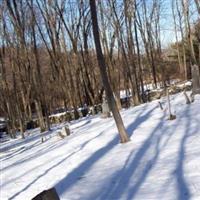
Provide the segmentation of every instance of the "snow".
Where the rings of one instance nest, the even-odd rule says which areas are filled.
[[[6,119],[2,117],[0,117],[0,122],[5,122]]]
[[[53,117],[60,117],[64,115],[66,115],[67,112],[60,112],[62,113],[53,114],[49,116],[50,118]]]
[[[123,99],[128,98],[132,96],[131,93],[131,89],[127,90],[121,90],[120,93],[120,99]]]
[[[185,81],[187,82],[177,84],[177,87],[182,88],[184,88],[186,86],[192,86],[192,81]]]
[[[133,199],[142,200],[172,200],[176,199],[181,200],[196,200],[200,199],[200,115],[199,109],[200,105],[200,96],[196,96],[194,104],[186,105],[183,94],[180,93],[171,97],[171,101],[173,114],[176,114],[176,120],[171,121],[167,120],[167,109],[161,110],[158,105],[158,101],[144,104],[121,112],[126,128],[132,140],[125,144],[119,144],[119,138],[115,124],[112,118],[102,119],[98,116],[92,117],[87,117],[70,123],[71,135],[63,139],[58,138],[57,132],[66,124],[61,124],[54,126],[51,132],[45,134],[46,141],[41,144],[41,136],[38,129],[33,130],[33,134],[27,134],[26,140],[17,139],[8,141],[1,143],[0,152],[0,168],[1,172],[0,193],[1,200],[29,200],[42,191],[55,186],[61,200],[105,200],[129,200]],[[166,106],[166,98],[161,99],[164,109]]]

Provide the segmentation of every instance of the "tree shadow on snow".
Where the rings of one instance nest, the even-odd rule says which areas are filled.
[[[71,172],[64,178],[57,183],[55,187],[59,195],[61,195],[68,190],[70,190],[71,187],[76,184],[77,180],[78,182],[81,176],[82,178],[90,169],[96,162],[108,153],[118,144],[119,140],[119,136],[117,136],[106,145],[98,150],[86,160],[84,161],[76,168]],[[145,106],[143,111],[142,109],[141,111],[138,115],[133,123],[129,125],[127,129],[129,133],[130,137],[133,133],[134,128],[135,129],[146,120],[150,117],[152,112],[154,111],[156,107],[151,108],[148,112],[144,113],[144,112],[146,108]],[[95,197],[94,195],[94,198],[89,197],[88,199],[95,199],[97,196]],[[99,198],[99,194],[98,193],[98,198]],[[142,116],[140,115],[143,114]]]
[[[107,190],[95,192],[92,196],[88,197],[88,199],[97,199],[95,198],[102,199],[121,199],[123,194],[126,192],[127,194],[127,200],[130,199],[134,199],[134,197],[138,191],[140,187],[145,180],[158,158],[160,150],[160,142],[162,138],[162,134],[157,134],[158,129],[159,131],[163,128],[163,120],[165,116],[163,116],[158,124],[153,130],[137,152],[133,158],[132,156],[132,152],[130,152],[130,154],[121,170],[119,171],[111,177],[109,177],[109,182]],[[134,184],[130,183],[132,179],[135,179]],[[155,151],[151,152],[151,156],[149,151],[151,148]],[[131,127],[133,127],[132,124]],[[128,187],[128,192],[127,190]]]
[[[168,123],[163,121],[164,117],[153,130],[150,135],[145,141],[134,157],[135,158],[131,158],[131,152],[123,168],[112,177],[110,177],[110,182],[115,184],[108,184],[110,187],[105,191],[101,191],[95,192],[91,199],[99,198],[97,199],[128,199],[126,200],[134,199],[137,193],[141,188],[142,185],[145,181],[158,160],[160,152],[165,148],[168,142],[175,132],[178,127],[174,127],[166,136],[165,133],[165,123]],[[186,181],[184,172],[185,148],[186,143],[189,136],[194,134],[198,130],[196,130],[191,133],[190,124],[191,120],[187,114],[189,114],[189,106],[184,115],[187,119],[186,127],[183,135],[180,142],[179,150],[177,158],[177,163],[173,172],[171,180],[176,179],[176,199],[181,200],[189,200],[191,197],[191,193],[187,181]],[[148,151],[154,149],[154,153]],[[126,197],[124,198],[123,193]],[[161,197],[164,199],[166,197]]]
[[[27,139],[28,143],[34,141],[35,139],[35,142],[33,144],[29,145],[26,144],[26,145],[13,150],[13,152],[12,149],[13,148],[25,144],[25,140],[21,141],[14,145],[10,145],[3,150],[8,150],[8,148],[11,152],[11,153],[8,154],[0,158],[0,161],[5,161],[17,156],[28,150],[32,150],[36,148],[40,145],[41,145],[41,137],[43,133],[40,134],[30,138],[26,138],[26,141]],[[40,149],[36,151],[32,151],[31,154],[32,155],[28,154],[27,157],[24,157],[13,164],[6,166],[5,169],[8,169],[23,163],[31,160],[42,156],[47,153],[54,150],[55,149],[64,145],[65,145],[65,142],[61,143],[63,144],[58,143],[51,145],[45,148]],[[55,131],[57,131],[61,129],[66,123],[64,123],[59,126],[52,127],[51,131],[46,132],[45,135],[45,141],[43,144],[45,145],[47,140],[48,140],[53,136],[50,134],[54,133],[55,136],[54,130]],[[88,124],[91,123],[91,120],[87,120],[85,123],[78,127],[75,128],[77,129]],[[1,169],[3,172],[4,168]],[[74,130],[73,128],[72,130]]]
[[[184,161],[186,157],[186,149],[187,139],[191,136],[195,135],[198,131],[198,127],[196,127],[196,129],[191,128],[191,121],[193,120],[190,118],[195,116],[190,115],[190,105],[188,105],[187,108],[183,114],[183,118],[184,117],[187,119],[185,125],[185,130],[180,142],[179,147],[178,157],[176,167],[173,173],[172,174],[172,178],[175,178],[176,182],[176,185],[178,193],[178,200],[189,200],[191,197],[191,193],[187,183],[186,177],[184,171]]]
[[[138,192],[157,162],[161,151],[167,146],[168,142],[175,132],[177,127],[176,126],[165,134],[166,124],[168,123],[164,120],[165,116],[164,114],[159,120],[155,128],[151,132],[136,153],[130,152],[129,156],[120,170],[116,172],[106,179],[108,180],[106,184],[95,191],[88,191],[88,194],[84,194],[82,199],[86,200],[95,199],[120,199],[125,194],[127,200],[135,198]],[[62,179],[55,185],[58,194],[61,195],[72,188],[91,168],[95,163],[110,152],[119,142],[119,136],[116,136],[106,145],[98,150]],[[187,182],[184,176],[185,145],[188,137],[192,134],[190,130],[190,119],[188,119],[186,125],[185,131],[181,140],[179,148],[177,163],[171,176],[176,180],[177,200],[190,200],[191,194]],[[77,150],[66,156],[46,170],[18,192],[8,199],[11,200],[26,190],[42,177],[62,163],[80,151],[91,141],[97,138],[106,131],[104,130],[98,135],[82,144],[82,146]],[[134,122],[127,127],[127,130],[130,136],[132,135],[134,130],[143,123],[150,118],[155,108],[154,107],[146,111],[147,107],[144,107],[138,114]],[[180,120],[180,117],[175,120]],[[189,113],[189,109],[187,113]]]
[[[41,178],[51,171],[52,170],[57,167],[65,161],[74,155],[79,152],[83,149],[85,148],[85,146],[93,140],[97,138],[104,133],[102,132],[104,131],[101,132],[96,136],[89,140],[88,140],[81,145],[80,148],[79,148],[70,154],[61,159],[60,161],[54,164],[50,167],[44,171],[38,176],[23,188],[19,191],[10,197],[8,200],[11,200],[15,198],[20,194],[25,191],[36,182]],[[10,181],[5,184],[8,184],[9,182],[13,182],[14,180],[24,176],[29,173],[31,173],[31,170],[28,171],[16,178],[11,180]],[[42,167],[40,166],[42,165],[38,166],[38,168]]]
[[[96,199],[127,199],[127,200],[135,198],[138,192],[159,159],[160,152],[166,147],[170,139],[175,132],[179,123],[177,122],[172,129],[165,134],[168,122],[165,121],[165,115],[163,115],[156,126],[152,131],[148,137],[134,155],[131,151],[123,167],[118,171],[113,173],[111,177],[108,177],[104,185],[97,190],[93,191],[89,191],[88,194],[84,194],[83,199],[85,200]],[[60,196],[67,191],[69,191],[72,186],[76,184],[80,177],[84,176],[97,161],[108,153],[118,142],[118,138],[116,137],[105,146],[97,151],[89,158],[76,168],[57,184],[56,183],[56,188]],[[176,196],[178,200],[189,200],[191,196],[187,181],[184,176],[184,172],[185,148],[186,140],[188,136],[190,124],[190,120],[188,119],[186,126],[187,127],[182,137],[179,151],[178,156],[176,168],[173,174],[175,176],[177,188],[176,189],[177,193]],[[133,123],[129,125],[127,129],[130,136],[137,127],[146,120],[148,120],[151,116],[151,114],[155,108],[142,115],[140,114]],[[124,193],[126,197],[124,198]]]

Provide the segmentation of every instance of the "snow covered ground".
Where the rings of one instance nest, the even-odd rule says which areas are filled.
[[[42,191],[55,186],[61,200],[129,200],[133,199],[140,200],[200,200],[200,96],[196,97],[195,102],[190,105],[186,105],[183,94],[181,93],[171,97],[173,110],[176,115],[176,120],[171,121],[167,120],[167,109],[163,112],[158,105],[158,101],[147,103],[137,107],[122,111],[122,116],[128,132],[131,138],[130,142],[126,144],[120,144],[116,127],[112,118],[106,119],[102,119],[98,116],[85,118],[71,123],[70,127],[72,131],[71,135],[61,140],[57,135],[63,124],[53,127],[53,130],[47,134],[45,143],[41,143],[41,138],[38,129],[33,130],[33,133],[24,140],[18,139],[0,143],[0,168],[1,172],[0,193],[0,200],[29,200]],[[164,105],[166,104],[165,99],[161,99]]]

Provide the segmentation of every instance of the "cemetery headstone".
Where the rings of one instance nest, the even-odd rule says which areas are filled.
[[[65,126],[61,128],[63,129],[60,131],[62,131],[63,135],[68,136],[70,135],[70,130],[68,125]]]
[[[110,115],[110,111],[106,97],[105,92],[104,92],[103,96],[102,99],[103,97],[102,110],[102,117],[105,118],[112,116]]]
[[[171,106],[169,94],[169,90],[167,89],[166,93],[167,91],[167,98],[168,108],[169,116],[168,120],[172,120],[176,119],[176,115],[173,115],[171,111]]]
[[[200,94],[200,76],[199,67],[197,65],[193,65],[192,68],[192,91],[193,95],[198,94]]]
[[[39,194],[32,199],[33,200],[60,200],[60,199],[57,193],[55,188],[50,188],[52,189],[46,190],[44,191]]]
[[[186,102],[186,104],[190,104],[191,102],[185,90],[184,90],[183,94],[184,94]]]

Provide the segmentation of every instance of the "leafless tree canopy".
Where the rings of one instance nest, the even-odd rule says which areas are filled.
[[[74,110],[74,118],[78,117],[78,108],[85,105],[90,106],[98,105],[102,100],[102,96],[104,89],[100,76],[92,31],[92,24],[89,1],[85,0],[1,0],[0,5],[0,115],[9,119],[10,134],[19,127],[23,135],[27,121],[31,121],[36,113],[42,131],[50,128],[49,115],[58,108],[64,107],[68,110]],[[104,58],[109,82],[119,109],[121,108],[120,95],[120,90],[125,90],[132,93],[131,102],[136,105],[146,101],[144,85],[151,83],[156,87],[161,86],[165,87],[167,81],[174,78],[191,79],[191,64],[200,65],[200,0],[105,0],[107,1],[96,1],[100,38]],[[171,33],[171,37],[175,38],[174,42],[166,44],[162,39]],[[168,28],[171,23],[171,32],[163,31]]]

